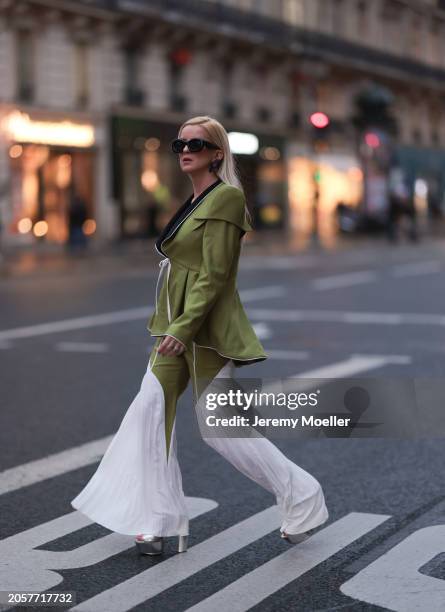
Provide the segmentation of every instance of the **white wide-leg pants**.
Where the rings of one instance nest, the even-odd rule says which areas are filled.
[[[94,521],[117,533],[136,535],[140,533],[166,536],[189,534],[189,521],[177,455],[176,424],[176,402],[193,375],[196,389],[197,376],[206,378],[231,377],[234,363],[213,350],[193,345],[193,357],[188,350],[178,356],[163,356],[155,352],[159,342],[159,338],[151,354],[156,360],[154,366],[149,362],[139,390],[128,409],[118,429],[94,474],[77,496],[71,501],[71,505]],[[320,483],[309,473],[291,461],[267,438],[258,435],[244,438],[228,437],[204,437],[205,441],[243,474],[275,495],[282,517],[281,532],[300,533],[319,526],[328,519],[328,512]]]

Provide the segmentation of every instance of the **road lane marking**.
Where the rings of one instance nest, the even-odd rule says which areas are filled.
[[[186,553],[173,556],[160,563],[72,608],[75,612],[126,612],[136,606],[143,603],[211,565],[238,551],[279,528],[281,521],[277,506],[272,506],[188,549]],[[318,532],[307,541],[279,555],[265,564],[271,568],[261,579],[263,584],[258,586],[256,595],[285,580],[283,586],[303,573],[323,561],[390,518],[391,516],[360,513],[351,513],[345,517]],[[264,565],[235,582],[242,583],[242,592],[250,591],[251,585],[244,587],[244,579],[248,584],[250,575],[262,570]],[[205,607],[212,612],[220,607]],[[246,610],[245,607],[237,608],[235,603],[233,609]],[[229,610],[229,606],[222,606],[221,610]],[[254,599],[255,593],[249,595]]]
[[[55,344],[55,349],[59,351],[70,352],[96,352],[101,353],[109,351],[109,344],[103,343],[74,342],[60,342]]]
[[[445,553],[445,524],[424,527],[412,533],[340,586],[340,591],[350,597],[386,609],[404,612],[427,610],[431,612],[442,612],[445,608],[445,581],[437,577],[427,575],[421,568],[434,558]]]
[[[0,332],[0,341],[4,340],[35,337],[48,334],[81,329],[148,318],[149,315],[154,311],[155,307],[142,307],[92,315],[58,321],[50,322],[22,327],[2,330]],[[287,292],[284,286],[269,286],[253,289],[247,289],[240,292],[240,296],[243,301],[251,301],[265,299],[283,295]]]
[[[312,289],[321,291],[322,290],[333,289],[367,283],[377,281],[377,274],[371,270],[365,270],[356,272],[335,275],[313,279],[310,284]]]
[[[100,461],[114,435],[112,435],[36,460],[0,472],[0,495],[55,477]],[[346,377],[390,364],[409,364],[411,357],[400,355],[364,355],[356,354],[347,359],[304,372],[298,372],[289,378],[280,379],[275,383],[270,383],[261,390],[267,392],[283,391],[283,385],[295,386],[293,379],[337,378]],[[312,381],[308,380],[308,386],[312,386]],[[298,388],[302,387],[301,381]]]
[[[186,553],[175,555],[111,588],[106,590],[76,606],[70,610],[89,612],[93,610],[97,612],[109,612],[126,611],[140,604],[213,564],[240,550],[276,529],[278,538],[278,532],[281,522],[281,518],[278,507],[274,505],[249,517],[244,520],[189,548]]]
[[[27,590],[37,592],[43,592],[63,582],[63,576],[56,570],[85,568],[102,562],[117,554],[134,547],[134,537],[113,532],[71,550],[71,544],[67,551],[54,551],[38,549],[48,543],[95,523],[77,510],[16,534],[0,541],[0,583],[2,590]],[[215,500],[203,498],[186,497],[187,512],[190,520],[215,509],[219,505]]]
[[[261,322],[260,322],[253,325],[253,328],[256,334],[260,340],[263,340],[271,338],[273,336],[273,332],[270,326],[265,323]]]
[[[368,283],[377,281],[380,275],[376,270],[368,269],[349,273],[345,273],[327,276],[314,279],[310,282],[311,288],[318,291],[333,289]],[[391,275],[396,278],[400,278],[425,274],[429,274],[441,272],[443,268],[441,260],[427,261],[401,264],[392,266],[389,271]]]
[[[309,358],[309,351],[284,350],[276,349],[267,349],[267,353],[272,359],[283,360],[305,360]]]
[[[287,270],[307,268],[313,267],[316,262],[316,258],[311,256],[298,255],[296,256],[278,256],[258,257],[252,256],[248,259],[245,258],[240,261],[240,270],[270,269]]]
[[[232,612],[245,612],[294,580],[326,560],[390,518],[388,515],[382,515],[358,513],[351,513],[322,529],[308,539],[244,575],[217,592],[191,607],[187,608],[187,612],[213,612],[220,609]],[[118,612],[116,607],[112,612]]]
[[[269,393],[294,392],[296,382],[292,379],[298,379],[298,391],[311,390],[314,385],[314,379],[318,379],[317,384],[318,387],[331,382],[331,379],[340,378],[347,378],[373,369],[377,369],[392,364],[403,365],[411,363],[411,357],[402,355],[367,355],[355,354],[346,359],[326,366],[322,366],[311,370],[278,380],[265,386],[264,391]]]
[[[7,469],[0,473],[0,495],[52,478],[59,476],[67,472],[75,470],[100,461],[113,437],[114,434],[60,452]]]
[[[405,264],[396,265],[391,268],[391,274],[396,277],[402,277],[419,275],[423,274],[436,273],[442,271],[443,268],[441,260],[430,260],[432,261],[417,262]]]
[[[332,322],[357,324],[410,325],[432,325],[445,326],[445,315],[414,313],[397,313],[346,311],[318,310],[289,310],[249,308],[248,313],[251,318],[267,321],[298,322],[305,321]]]
[[[0,340],[7,339],[12,339],[29,338],[54,333],[70,331],[135,320],[146,319],[152,310],[148,306],[94,315],[90,315],[76,318],[50,322],[5,330],[0,331]]]

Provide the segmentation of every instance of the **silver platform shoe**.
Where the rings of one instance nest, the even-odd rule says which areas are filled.
[[[317,530],[314,528],[304,532],[296,534],[290,534],[283,532],[281,532],[281,537],[290,543],[295,544],[301,543],[302,542],[309,538]]]
[[[138,550],[141,554],[150,555],[158,555],[163,553],[163,549],[164,537],[147,534],[138,534],[135,539],[135,543]],[[187,550],[188,542],[188,535],[183,536],[179,535],[178,538],[178,552],[184,552]]]

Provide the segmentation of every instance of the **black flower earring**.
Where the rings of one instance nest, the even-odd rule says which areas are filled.
[[[217,159],[215,160],[214,160],[210,163],[208,168],[210,173],[215,171],[219,168],[222,163],[222,159]]]

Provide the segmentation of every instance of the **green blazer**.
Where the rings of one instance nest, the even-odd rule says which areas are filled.
[[[245,312],[237,289],[236,282],[242,238],[245,232],[253,231],[245,215],[245,199],[243,193],[234,186],[222,182],[208,193],[179,225],[172,234],[162,242],[162,249],[167,256],[159,265],[169,264],[156,305],[156,309],[148,321],[147,328],[152,336],[169,335],[174,337],[185,345],[187,350],[192,349],[192,341],[198,346],[212,348],[222,355],[233,359],[235,367],[264,360],[268,358]]]

